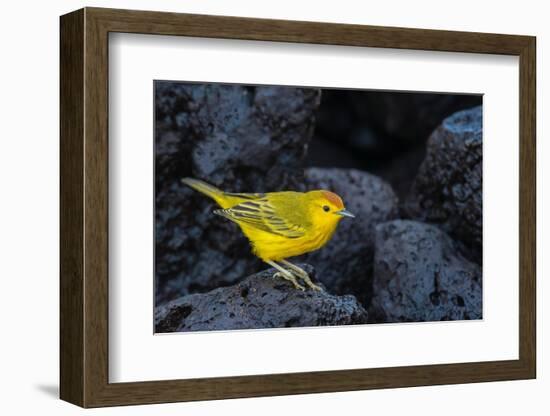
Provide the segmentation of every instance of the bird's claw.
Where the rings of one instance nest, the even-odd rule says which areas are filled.
[[[304,270],[303,275],[301,272],[299,275],[300,278],[304,280],[304,281],[310,289],[317,291],[321,291],[323,290],[322,287],[319,286],[313,283],[309,275]]]
[[[273,276],[273,277],[278,278],[282,278],[288,281],[290,281],[297,290],[305,291],[305,288],[296,281],[295,278],[293,279],[286,275],[281,272],[276,272]]]
[[[307,285],[312,289],[316,291],[323,291],[322,287],[319,286],[312,283]]]
[[[286,275],[280,272],[278,272],[273,275],[273,277],[278,278],[282,278],[292,283],[295,288],[301,291],[305,291],[307,289],[306,288],[298,283],[295,278],[291,279]],[[323,288],[315,284],[310,281],[305,280],[305,282],[310,289],[317,291],[323,291]]]

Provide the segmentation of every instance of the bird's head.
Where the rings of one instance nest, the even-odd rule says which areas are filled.
[[[342,218],[347,217],[354,218],[355,216],[350,212],[346,210],[343,202],[340,196],[330,191],[324,190],[308,191],[308,195],[310,198],[310,215],[314,223],[319,224],[336,225]]]

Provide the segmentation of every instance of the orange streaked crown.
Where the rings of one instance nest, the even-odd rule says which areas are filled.
[[[334,193],[329,191],[323,190],[322,193],[325,198],[339,209],[343,209],[344,205],[342,199],[338,195]]]

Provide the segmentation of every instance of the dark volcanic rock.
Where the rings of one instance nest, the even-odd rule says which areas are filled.
[[[353,296],[335,296],[323,291],[316,291],[309,289],[305,291],[296,290],[290,283],[280,278],[273,278],[274,268],[250,276],[234,286],[219,288],[207,293],[188,295],[155,308],[155,329],[157,333],[172,332],[267,328],[316,326],[362,324],[367,322],[367,313]],[[307,270],[314,280],[314,270],[309,265],[300,265]]]
[[[307,262],[313,264],[321,277],[321,280],[331,292],[338,294],[353,294],[364,304],[368,304],[371,295],[372,279],[372,265],[374,254],[374,231],[377,224],[397,218],[397,199],[390,186],[382,180],[365,172],[354,170],[337,169],[309,168],[306,172],[306,181],[309,189],[326,189],[335,192],[341,196],[348,210],[355,214],[356,218],[345,218],[341,220],[334,235],[328,244],[321,249],[305,256]]]
[[[374,266],[373,297],[370,309],[372,322],[392,322],[482,319],[482,303],[481,270],[478,265],[467,260],[458,254],[451,238],[437,227],[412,221],[398,220],[379,225],[376,229],[376,248]]]
[[[465,255],[481,264],[482,256],[482,107],[476,107],[469,110],[459,112],[444,120],[429,138],[426,157],[420,168],[409,197],[404,207],[406,215],[417,220],[434,223],[463,243]]]
[[[300,188],[303,184],[302,165],[314,124],[314,113],[320,102],[320,89],[272,87],[247,87],[232,85],[194,84],[167,82],[155,82],[156,119],[155,128],[155,181],[156,187],[155,250],[156,298],[157,304],[193,292],[206,292],[220,286],[234,284],[237,279],[258,269],[261,263],[250,253],[249,244],[236,225],[212,215],[214,204],[206,197],[180,183],[180,178],[189,176],[203,179],[227,191],[240,192],[261,192]]]

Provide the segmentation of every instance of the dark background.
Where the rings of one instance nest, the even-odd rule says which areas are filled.
[[[323,89],[321,101],[316,117],[316,124],[306,161],[307,166],[352,168],[361,169],[379,176],[389,182],[400,197],[405,197],[411,186],[412,182],[420,164],[424,158],[427,140],[432,131],[448,116],[460,110],[482,105],[482,95],[375,91]]]

